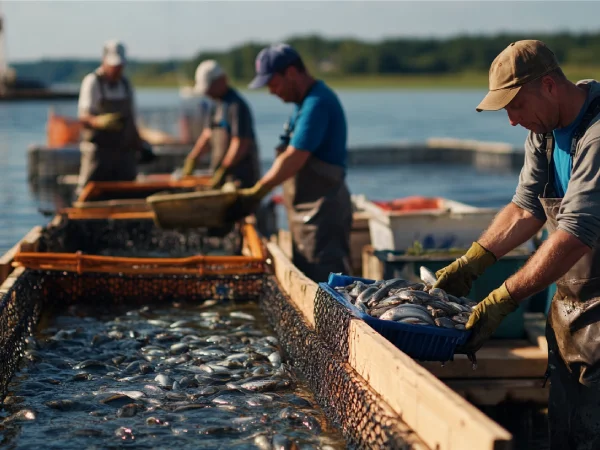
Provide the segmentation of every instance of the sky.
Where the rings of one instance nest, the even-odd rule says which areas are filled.
[[[0,9],[4,15],[6,51],[10,62],[30,61],[45,58],[99,58],[103,42],[108,39],[117,38],[123,40],[127,47],[129,56],[134,59],[150,59],[189,58],[204,50],[224,50],[248,41],[280,42],[291,36],[317,34],[328,37],[353,37],[374,41],[393,36],[444,37],[460,34],[493,34],[506,31],[526,32],[533,38],[540,32],[577,31],[600,31],[600,1],[415,1],[226,1],[114,1],[0,0]]]

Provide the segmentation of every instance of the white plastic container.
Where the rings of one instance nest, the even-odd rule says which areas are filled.
[[[387,211],[370,201],[364,201],[362,205],[364,211],[369,213],[369,230],[372,247],[376,250],[405,250],[413,245],[417,240],[425,249],[462,248],[469,248],[472,243],[478,239],[484,230],[488,227],[499,210],[495,208],[480,208],[442,198],[442,208],[438,209],[409,211]]]

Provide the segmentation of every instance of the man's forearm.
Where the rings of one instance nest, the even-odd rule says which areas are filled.
[[[542,290],[560,278],[591,249],[571,234],[562,230],[557,230],[535,253],[521,270],[507,280],[506,287],[514,300],[520,301]]]
[[[310,155],[310,152],[298,150],[290,146],[288,146],[287,150],[280,154],[275,160],[272,166],[259,182],[262,185],[272,189],[296,174],[303,166]]]
[[[500,258],[532,237],[540,230],[544,223],[528,212],[519,207],[515,203],[510,203],[497,215],[490,226],[482,235],[478,241],[480,245],[490,251],[498,258]]]
[[[244,157],[247,153],[251,143],[249,139],[242,139],[235,137],[231,139],[229,147],[221,164],[224,168],[228,168],[236,166]]]
[[[83,114],[78,117],[79,122],[83,125],[91,128],[95,128],[95,126],[94,122],[95,116],[91,114]]]
[[[206,133],[202,133],[197,140],[187,157],[189,159],[197,160],[202,154],[206,152],[208,148],[208,143],[210,138]]]

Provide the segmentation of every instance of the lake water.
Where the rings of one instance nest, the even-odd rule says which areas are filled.
[[[524,129],[511,127],[504,112],[476,113],[474,108],[486,92],[478,90],[339,90],[339,95],[346,111],[349,125],[349,146],[355,145],[412,141],[423,141],[431,137],[447,137],[506,142],[522,147],[526,134]],[[54,106],[58,113],[76,115],[76,101],[58,102],[38,102],[0,103],[0,253],[9,248],[33,226],[44,223],[48,220],[37,211],[39,207],[52,209],[55,196],[52,192],[39,196],[27,184],[27,147],[33,144],[42,144],[46,141],[45,128],[49,107]],[[388,199],[410,195],[438,195],[479,206],[500,206],[511,200],[518,177],[517,173],[478,172],[469,167],[427,165],[423,166],[396,166],[360,168],[350,168],[348,175],[348,182],[352,193],[362,193],[373,199]],[[266,169],[273,159],[274,151],[282,127],[293,107],[264,91],[243,93],[252,107],[263,165]],[[140,89],[136,91],[136,104],[141,108],[172,107],[191,103],[189,99],[181,100],[176,89]]]

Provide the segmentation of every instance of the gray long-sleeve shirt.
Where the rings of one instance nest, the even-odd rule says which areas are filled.
[[[558,216],[558,228],[571,234],[591,248],[595,248],[600,238],[600,113],[592,121],[586,132],[578,142],[575,156],[573,158],[571,176],[566,193],[562,200]],[[512,201],[516,205],[530,213],[540,220],[545,221],[546,216],[538,197],[543,195],[545,185],[548,181],[548,162],[545,147],[545,140],[535,133],[530,132],[525,143],[525,162],[520,174],[519,183]],[[590,84],[590,101],[596,97],[600,97],[600,83],[592,80],[585,80],[577,84]]]

